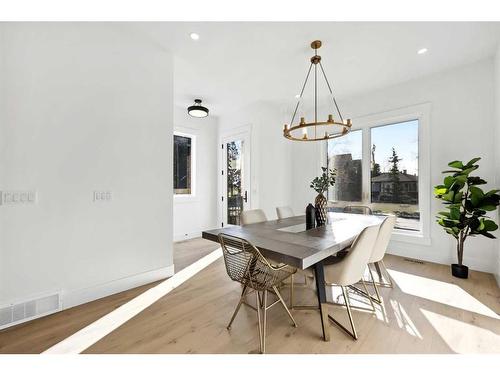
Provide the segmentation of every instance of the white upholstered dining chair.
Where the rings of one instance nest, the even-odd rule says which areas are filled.
[[[278,219],[284,219],[286,218],[295,216],[293,211],[291,207],[287,206],[284,206],[280,207],[276,207],[276,211]]]
[[[246,225],[263,222],[267,221],[267,218],[264,211],[261,209],[252,209],[254,210],[249,210],[241,212],[240,220],[242,225]]]
[[[381,224],[366,227],[356,238],[350,248],[349,252],[340,260],[331,257],[324,260],[324,270],[325,284],[329,286],[340,286],[343,295],[344,303],[341,305],[346,307],[351,327],[351,332],[329,314],[322,319],[327,319],[333,322],[347,334],[356,340],[358,337],[355,327],[352,315],[349,297],[349,289],[353,289],[368,299],[370,303],[372,312],[376,310],[363,278],[365,270],[371,257]],[[311,277],[314,277],[314,271],[312,267],[301,271]],[[292,308],[317,309],[317,306],[294,306],[292,303]],[[364,291],[354,287],[357,282],[362,282]],[[338,303],[330,302],[326,304],[339,305]]]
[[[377,286],[389,287],[392,288],[393,286],[392,280],[383,261],[384,256],[387,250],[396,221],[396,217],[393,215],[388,215],[381,225],[374,247],[372,254],[368,262],[368,268],[372,284],[376,294],[376,298],[371,297],[375,300],[374,301],[380,304],[382,302],[379,291]],[[374,278],[373,272],[370,266],[374,266],[378,273],[380,281],[377,283]],[[382,272],[382,268],[383,268],[387,282],[384,282]]]
[[[368,291],[365,283],[363,279],[364,272],[371,257],[381,224],[367,227],[359,234],[353,243],[349,252],[341,261],[333,264],[324,264],[325,283],[330,286],[340,286],[341,288],[351,327],[351,332],[329,314],[328,319],[334,323],[346,333],[356,340],[358,337],[352,315],[349,297],[349,288],[359,290],[353,285],[361,281],[364,288],[364,294],[368,295]],[[373,312],[375,309],[372,299],[368,297]]]

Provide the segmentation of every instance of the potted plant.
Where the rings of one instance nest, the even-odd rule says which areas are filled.
[[[326,167],[322,167],[322,172],[321,176],[314,178],[311,182],[310,187],[314,189],[318,194],[315,199],[316,216],[317,226],[321,226],[326,223],[327,215],[327,200],[323,193],[328,190],[329,186],[333,186],[335,183],[336,170],[332,169],[328,170]]]
[[[491,232],[497,229],[498,225],[486,215],[487,211],[495,211],[500,201],[499,190],[491,190],[485,193],[479,186],[488,183],[480,177],[469,175],[479,167],[476,163],[481,159],[475,158],[464,164],[462,161],[452,161],[447,165],[453,169],[442,172],[447,175],[444,179],[443,184],[435,186],[434,191],[435,197],[443,201],[446,206],[446,211],[439,212],[437,216],[437,223],[443,227],[445,231],[456,239],[458,264],[451,264],[452,275],[461,278],[468,278],[468,267],[463,265],[463,258],[464,244],[467,238],[481,235],[490,238],[496,238]]]

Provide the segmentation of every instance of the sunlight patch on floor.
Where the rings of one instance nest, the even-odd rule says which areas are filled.
[[[440,314],[423,309],[419,309],[449,348],[458,353],[496,353],[500,352],[500,336],[491,330],[480,327],[476,324],[472,324]]]
[[[500,319],[499,315],[457,285],[411,274],[388,269],[389,274],[394,280],[397,285],[404,293],[409,294],[453,307],[483,315],[496,319]]]
[[[422,336],[408,314],[402,305],[397,301],[391,299],[390,304],[393,311],[399,327],[403,329],[409,334],[420,339],[423,339]]]
[[[106,315],[72,335],[43,352],[42,354],[77,354],[82,352],[125,323],[160,299],[218,259],[222,256],[222,252],[220,248],[211,253],[185,268],[180,271],[173,276],[154,287],[139,295],[110,313]]]

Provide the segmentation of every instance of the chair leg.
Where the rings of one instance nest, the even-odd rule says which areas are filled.
[[[263,348],[262,331],[261,316],[262,304],[261,306],[260,292],[256,291],[256,299],[257,311],[258,319],[259,339],[259,345],[260,353],[264,353]]]
[[[349,297],[348,291],[346,287],[342,286],[342,290],[345,300],[348,314],[351,326],[354,339],[358,339],[357,335],[353,319],[352,314]]]
[[[373,302],[372,298],[369,293],[365,282],[363,279],[361,279],[364,289],[367,295],[368,300],[369,300],[372,307],[372,309],[375,313],[375,306]]]
[[[262,331],[263,329],[262,336],[262,352],[264,355],[266,348],[266,336],[267,316],[267,301],[268,291],[266,290],[262,293],[264,294],[263,299],[263,307],[261,310],[263,313],[263,324]]]
[[[346,306],[349,319],[352,331],[350,331],[346,328],[339,322],[330,315],[328,315],[329,320],[336,324],[342,331],[350,336],[355,340],[359,339],[358,338],[353,319],[351,309],[347,288],[343,286],[341,286],[342,292],[344,297],[345,305]]]
[[[392,279],[386,267],[384,262],[382,260],[379,262],[380,264],[384,270],[385,274],[386,274],[388,283],[382,286],[388,286],[386,287],[392,288],[394,287]]]
[[[293,304],[294,298],[294,274],[292,274],[291,277],[291,281],[289,294],[290,300],[290,308],[293,309],[294,302]]]
[[[373,273],[370,267],[368,265],[368,268],[370,275],[373,287],[374,287],[376,294],[377,297],[376,298],[372,297],[377,303],[381,304],[382,302],[378,288],[376,283],[374,277]]]
[[[274,290],[281,303],[286,311],[288,315],[292,321],[294,326],[297,327],[297,324],[283,299],[279,292],[275,286],[273,286],[273,290]]]
[[[374,266],[378,276],[379,277],[379,281],[381,282],[383,281],[383,277],[381,268],[379,262],[376,262],[372,264],[374,265]]]
[[[232,324],[241,306],[244,301],[246,294],[247,289],[247,285],[244,285],[243,288],[240,299],[233,314],[229,323],[227,327],[228,330],[230,330]]]

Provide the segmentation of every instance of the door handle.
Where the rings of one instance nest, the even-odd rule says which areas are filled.
[[[248,201],[248,196],[247,191],[245,191],[244,198],[243,198],[246,204]]]

